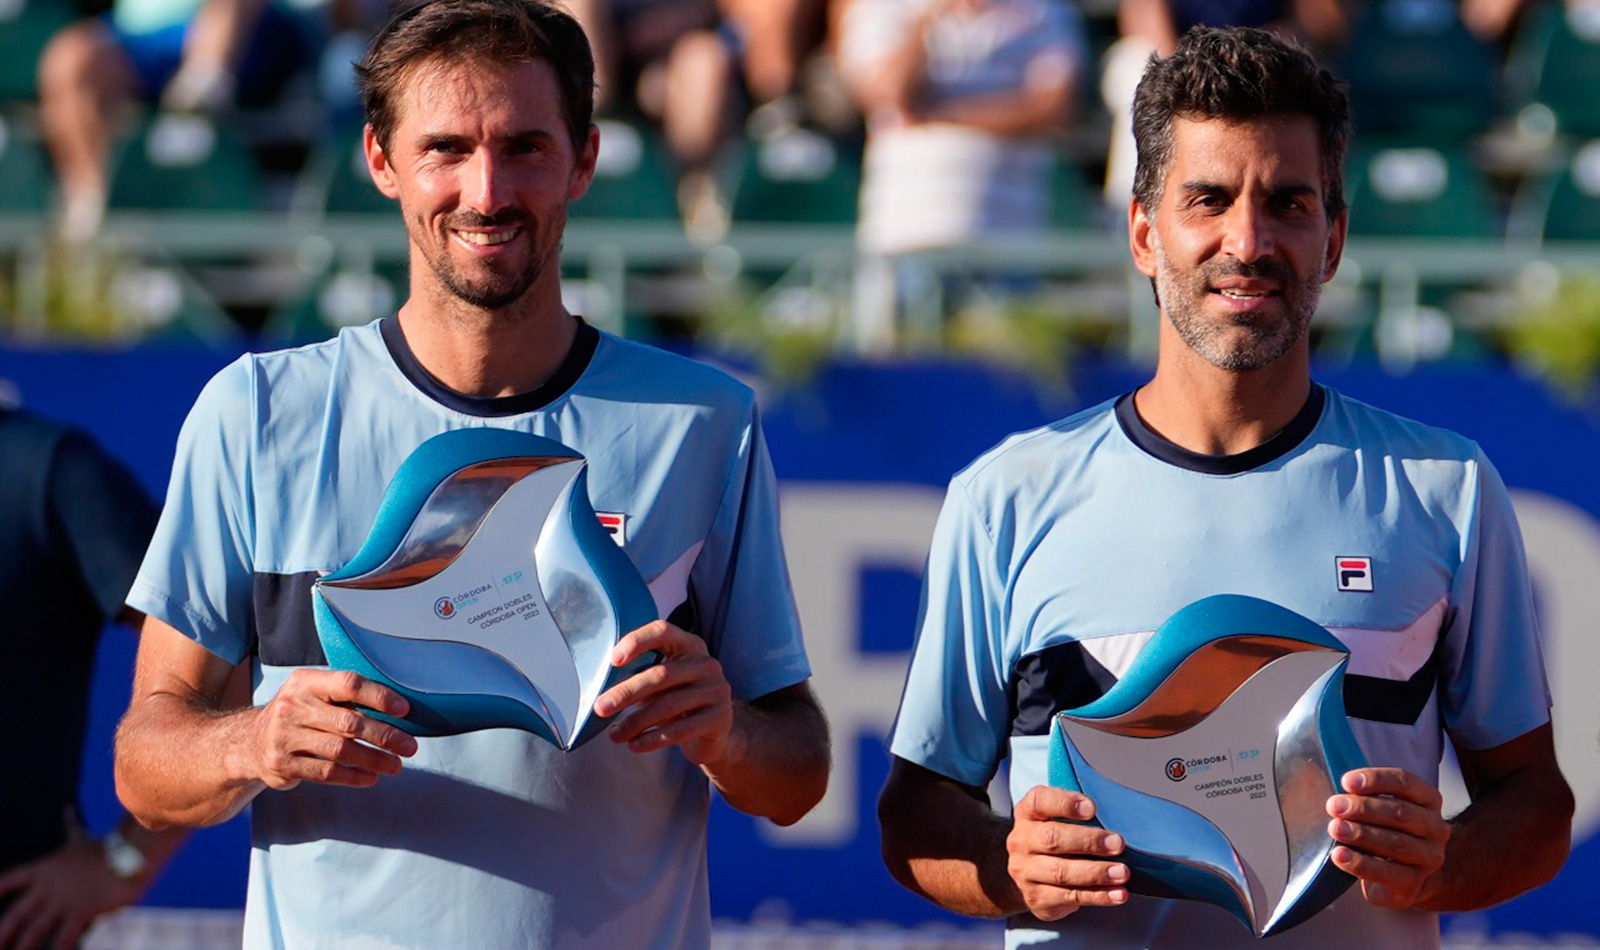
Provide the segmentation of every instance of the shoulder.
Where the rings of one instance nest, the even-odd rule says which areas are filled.
[[[593,361],[580,386],[580,391],[602,391],[630,401],[682,406],[686,404],[745,415],[753,413],[757,402],[754,390],[727,372],[703,361],[670,352],[648,344],[626,340],[601,331]]]
[[[977,498],[1011,494],[1037,484],[1049,484],[1059,479],[1064,471],[1092,455],[1117,428],[1114,412],[1115,400],[1109,400],[1044,426],[1011,434],[976,459],[956,475],[952,481]]]
[[[1355,449],[1411,461],[1466,465],[1475,465],[1485,461],[1482,451],[1475,441],[1449,429],[1424,423],[1377,407],[1345,395],[1329,387],[1325,387],[1328,399],[1324,415],[1346,433]]]
[[[244,354],[217,372],[205,386],[197,404],[214,403],[235,411],[246,410],[259,400],[285,396],[317,400],[322,399],[330,380],[342,364],[363,360],[385,352],[377,321],[366,325],[344,329],[329,339],[299,346]]]

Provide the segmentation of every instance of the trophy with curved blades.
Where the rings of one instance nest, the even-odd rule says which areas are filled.
[[[1345,717],[1342,686],[1348,650],[1318,624],[1286,608],[1250,596],[1222,595],[1203,599],[1177,612],[1155,632],[1124,677],[1094,703],[1058,713],[1052,722],[1049,766],[1050,784],[1083,792],[1097,804],[1094,823],[1123,835],[1132,891],[1152,896],[1201,900],[1224,907],[1257,936],[1277,934],[1305,920],[1339,896],[1354,879],[1333,865],[1325,804],[1344,772],[1366,764]]]
[[[604,722],[593,714],[593,702],[604,690],[649,664],[647,658],[622,669],[610,666],[611,651],[622,635],[657,618],[654,602],[635,566],[600,524],[587,496],[585,458],[558,442],[525,433],[475,427],[447,432],[426,441],[403,463],[386,492],[366,542],[348,565],[315,581],[312,593],[317,633],[331,667],[353,671],[404,694],[411,706],[406,719],[383,718],[415,735],[446,735],[493,727],[522,727],[569,751],[599,731]]]

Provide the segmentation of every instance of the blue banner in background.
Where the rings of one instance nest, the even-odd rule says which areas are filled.
[[[785,541],[816,675],[813,681],[834,726],[835,770],[829,795],[811,817],[781,830],[716,806],[711,834],[713,912],[722,919],[909,925],[956,920],[892,882],[879,860],[874,799],[888,771],[883,736],[893,716],[909,651],[926,548],[949,476],[1008,433],[1040,424],[1127,391],[1148,375],[1140,368],[1099,363],[1075,368],[1069,392],[1044,392],[1024,378],[970,365],[836,366],[803,387],[763,392],[765,425],[782,488]],[[1600,936],[1600,691],[1592,687],[1600,653],[1600,412],[1566,402],[1538,383],[1501,369],[1435,368],[1393,378],[1373,369],[1323,368],[1317,378],[1359,399],[1469,435],[1484,446],[1513,492],[1529,549],[1555,698],[1558,753],[1578,799],[1574,852],[1552,884],[1499,908],[1447,920],[1447,931],[1464,935],[1531,934]],[[156,494],[162,493],[179,425],[202,384],[231,357],[203,351],[148,348],[113,352],[0,350],[0,377],[14,382],[28,408],[84,425],[137,471]],[[148,903],[178,907],[236,907],[242,899],[249,831],[239,820],[197,834],[151,893]],[[113,629],[102,647],[85,769],[85,805],[91,827],[102,831],[117,814],[108,760],[112,729],[127,699],[134,637]]]

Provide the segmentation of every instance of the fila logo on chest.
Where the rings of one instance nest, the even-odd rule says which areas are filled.
[[[1373,566],[1371,557],[1363,556],[1337,556],[1335,560],[1336,572],[1335,576],[1337,589],[1346,592],[1374,592]]]

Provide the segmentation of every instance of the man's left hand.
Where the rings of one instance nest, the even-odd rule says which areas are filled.
[[[661,654],[661,661],[607,690],[595,702],[595,712],[602,717],[619,716],[608,732],[613,742],[626,743],[634,752],[647,752],[676,744],[690,761],[700,766],[715,764],[734,755],[734,698],[719,662],[709,655],[705,641],[665,621],[655,621],[625,635],[611,654],[613,666],[624,666],[651,651]]]
[[[1363,768],[1344,773],[1341,784],[1346,793],[1328,798],[1329,834],[1340,844],[1331,852],[1334,864],[1360,880],[1364,896],[1372,905],[1403,910],[1419,903],[1429,880],[1443,865],[1452,828],[1441,814],[1442,796],[1436,788],[1410,772],[1395,768]]]
[[[75,949],[84,933],[99,915],[137,900],[148,883],[146,874],[124,880],[111,871],[100,843],[75,827],[67,843],[57,851],[0,875],[0,897],[10,897],[11,905],[0,920],[0,950],[40,950],[47,947],[63,950]]]

